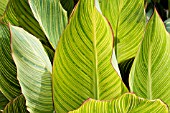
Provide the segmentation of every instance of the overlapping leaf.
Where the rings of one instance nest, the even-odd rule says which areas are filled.
[[[10,0],[6,9],[6,11],[2,20],[3,21],[7,23],[9,22],[13,25],[18,26],[20,26],[30,33],[32,34],[39,39],[40,39],[40,40],[45,48],[48,54],[50,55],[54,54],[54,51],[45,35],[41,29],[39,24],[34,17],[32,12],[28,3],[28,0]],[[53,59],[53,58],[54,57],[50,58]]]
[[[114,45],[115,49],[117,58],[119,63],[126,60],[131,58],[135,56],[137,52],[139,45],[143,36],[145,25],[144,5],[144,1],[142,0],[134,0],[136,1],[130,0],[101,0],[100,3],[101,9],[103,14],[109,21],[110,22],[114,32],[114,38],[115,36]]]
[[[155,11],[148,24],[146,30],[145,36],[139,51],[135,59],[130,75],[130,87],[131,91],[135,92],[138,96],[149,99],[160,99],[170,106],[170,55],[170,36],[168,32],[167,32],[161,19],[156,11]]]
[[[69,17],[74,7],[74,2],[75,4],[74,0],[60,0],[61,4],[63,7],[67,12],[68,17]]]
[[[145,99],[141,98],[138,97],[133,94],[125,94],[120,97],[114,100],[110,101],[99,101],[91,99],[87,100],[80,108],[74,111],[68,112],[71,113],[168,113],[168,109],[166,105],[167,104],[165,104],[159,100],[150,101]]]
[[[67,23],[67,14],[65,10],[62,7],[59,0],[29,0],[29,3],[31,7],[33,13],[47,37],[53,48],[56,49],[59,39],[59,38],[65,27]]]
[[[19,96],[13,100],[9,102],[3,111],[3,113],[30,113],[26,110],[25,99],[23,95],[21,95]]]
[[[0,23],[0,91],[2,91],[5,96],[8,100],[14,99],[15,97],[20,95],[21,91],[20,90],[20,86],[16,77],[17,76],[16,72],[16,68],[13,60],[11,55],[10,42],[10,34],[8,26],[4,24]]]
[[[0,110],[3,110],[4,108],[7,104],[9,102],[7,98],[3,95],[1,91],[0,92]]]
[[[3,15],[5,10],[8,3],[8,0],[1,0],[0,3],[0,20]]]
[[[60,39],[55,55],[53,67],[53,82],[54,100],[54,104],[57,112],[63,112],[61,113],[67,112],[71,110],[77,109],[82,103],[84,101],[89,98],[92,98],[100,100],[108,100],[120,96],[122,93],[127,92],[127,89],[114,69],[111,64],[111,60],[113,44],[113,35],[110,27],[107,21],[97,10],[94,4],[94,0],[80,0],[71,18],[69,23]]]
[[[38,39],[37,39],[32,35],[22,29],[17,27],[11,26],[12,44],[12,52],[15,63],[17,67],[17,74],[19,82],[21,86],[22,92],[26,99],[26,103],[29,112],[33,113],[52,112],[53,110],[52,94],[51,83],[51,77],[52,67],[48,57],[44,50],[43,46],[42,45]]]

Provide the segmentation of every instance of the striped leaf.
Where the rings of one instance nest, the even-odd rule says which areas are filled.
[[[1,21],[1,17],[3,16],[5,10],[8,3],[8,0],[0,0],[0,19]]]
[[[166,105],[160,100],[152,100],[152,101],[141,98],[138,97],[133,94],[125,94],[120,97],[114,100],[110,101],[99,101],[92,99],[87,100],[79,109],[69,112],[70,113],[168,113],[168,109]]]
[[[20,90],[20,86],[18,81],[16,77],[17,76],[16,72],[16,68],[14,62],[12,58],[10,46],[10,34],[8,26],[4,24],[0,23],[0,90],[5,96],[8,100],[12,100],[13,99],[17,96],[19,96],[21,92]]]
[[[127,89],[114,69],[111,64],[111,58],[113,46],[113,35],[109,25],[107,21],[97,10],[94,4],[94,0],[80,0],[77,5],[71,18],[69,23],[61,37],[56,51],[54,61],[52,78],[53,76],[54,104],[57,112],[65,113],[71,110],[77,109],[86,99],[91,98],[99,100],[108,100],[120,96],[122,93],[127,92]]]
[[[136,93],[138,96],[149,99],[160,99],[170,106],[170,55],[170,37],[169,33],[165,30],[164,24],[156,11],[154,11],[154,13],[151,18],[147,26],[145,35],[138,53],[134,61],[130,74],[130,87],[131,91]]]
[[[21,95],[19,96],[13,100],[8,103],[3,112],[4,113],[30,113],[26,110],[25,99],[23,95]]]
[[[170,18],[168,19],[164,22],[167,32],[168,31],[170,34]]]
[[[9,101],[8,100],[3,94],[0,90],[0,110],[3,110],[5,106],[6,106]]]
[[[17,75],[19,82],[21,86],[22,92],[26,99],[26,103],[28,111],[32,113],[41,113],[45,112],[45,113],[54,111],[53,110],[52,94],[51,83],[51,79],[52,67],[49,59],[42,45],[39,40],[32,35],[25,31],[21,28],[10,26],[12,39],[11,48],[12,46],[12,53],[17,69]]]
[[[61,4],[63,7],[67,12],[68,17],[69,17],[74,7],[74,2],[75,4],[74,0],[60,0]]]
[[[47,37],[53,48],[56,49],[59,39],[59,38],[65,27],[67,23],[67,14],[65,10],[62,7],[59,0],[29,0],[29,3],[33,13]]]
[[[142,0],[101,0],[100,3],[101,9],[104,16],[108,19],[111,24],[112,28],[114,32],[114,38],[115,36],[114,44],[116,55],[119,63],[123,61],[127,60],[135,56],[137,52],[139,45],[143,36],[145,25],[144,5],[144,1]]]
[[[6,11],[2,20],[3,21],[7,23],[9,22],[13,25],[22,27],[25,30],[32,34],[39,39],[40,39],[41,42],[46,49],[46,50],[50,57],[50,55],[54,54],[54,51],[45,35],[41,29],[39,24],[34,17],[32,12],[28,3],[28,0],[10,0],[7,7]],[[52,57],[51,59],[53,59]]]

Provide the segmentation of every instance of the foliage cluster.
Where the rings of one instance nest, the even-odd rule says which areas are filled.
[[[78,0],[4,0],[0,0],[0,111],[6,113],[63,113],[67,112],[72,113],[152,113],[168,113],[170,105],[170,37],[168,32],[170,29],[170,1],[166,0]]]

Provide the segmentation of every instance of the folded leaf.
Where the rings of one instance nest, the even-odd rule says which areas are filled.
[[[53,69],[53,82],[54,100],[54,104],[57,112],[61,112],[62,113],[67,112],[71,110],[77,109],[82,103],[84,101],[89,98],[92,98],[100,100],[108,100],[120,96],[122,93],[127,92],[127,89],[120,78],[117,73],[112,66],[111,61],[112,52],[113,46],[113,35],[110,27],[107,21],[97,10],[94,4],[94,0],[80,0],[76,7],[68,25],[62,35],[59,42],[55,55]]]
[[[23,95],[21,95],[19,96],[13,100],[8,103],[3,112],[4,113],[30,113],[26,110],[25,99]]]
[[[16,76],[17,76],[16,72],[16,70],[17,72],[16,67],[12,58],[10,44],[10,32],[8,26],[4,24],[0,23],[0,90],[5,96],[8,100],[11,100],[15,98],[15,97],[20,95],[21,93],[21,91],[19,83]]]
[[[125,94],[120,97],[111,101],[99,101],[92,99],[87,100],[79,109],[69,112],[70,113],[168,113],[168,109],[166,105],[160,100],[151,100],[153,101],[148,100],[138,97],[133,94]]]
[[[52,67],[49,59],[42,45],[39,40],[32,35],[25,31],[21,28],[13,26],[10,26],[12,39],[11,44],[13,57],[16,65],[17,67],[17,75],[19,82],[21,86],[22,92],[26,99],[26,103],[28,111],[32,113],[41,113],[45,112],[45,113],[49,112],[53,112],[52,92],[51,83],[51,79]]]
[[[135,56],[137,52],[138,48],[143,36],[145,25],[144,5],[144,1],[142,0],[101,0],[100,3],[101,9],[103,14],[109,21],[111,25],[114,32],[114,38],[115,36],[114,44],[116,55],[119,63],[123,61],[127,60]]]
[[[142,44],[134,61],[130,74],[130,87],[131,91],[138,95],[138,96],[149,99],[160,99],[170,106],[170,55],[170,36],[168,32],[166,30],[164,24],[158,14],[156,10],[155,10],[147,26],[146,31]]]
[[[41,27],[48,39],[54,49],[56,49],[59,39],[59,38],[65,27],[67,23],[67,14],[65,10],[62,7],[59,0],[29,0],[29,3],[33,13],[35,17],[39,23]]]

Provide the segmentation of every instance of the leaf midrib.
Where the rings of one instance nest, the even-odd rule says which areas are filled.
[[[151,56],[152,48],[152,44],[151,44],[148,50],[149,54],[148,55],[148,83],[147,87],[148,85],[147,90],[148,94],[146,95],[148,95],[148,99],[152,99],[152,83],[151,70],[151,64],[152,66],[151,61]]]
[[[93,41],[94,55],[94,67],[93,74],[94,88],[93,86],[94,90],[94,99],[99,99],[99,82],[98,78],[99,80],[98,75],[98,63],[97,50],[96,45],[97,47],[96,38],[96,17],[95,19],[96,14],[97,10],[96,12],[95,6],[94,9],[92,10],[94,10],[92,15],[93,17],[92,16],[93,20],[92,18],[93,30]]]

